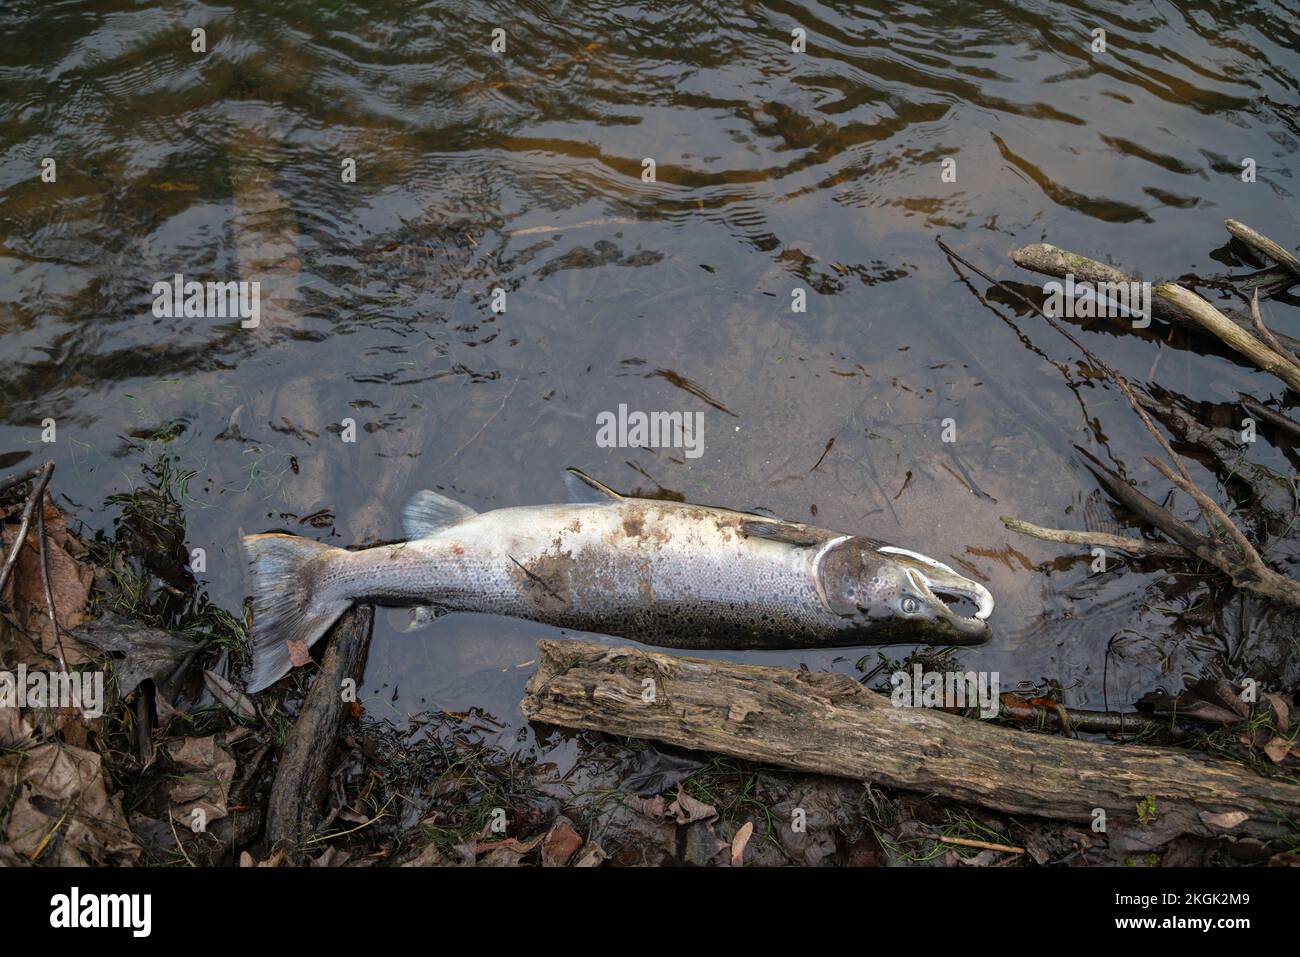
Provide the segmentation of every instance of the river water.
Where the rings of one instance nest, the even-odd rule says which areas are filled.
[[[1228,216],[1292,245],[1297,241],[1297,3],[529,3],[306,3],[9,2],[0,11],[6,39],[0,50],[0,471],[54,458],[59,500],[92,530],[114,527],[107,496],[139,487],[158,454],[196,472],[185,491],[188,546],[207,552],[202,584],[215,603],[237,609],[244,595],[238,534],[283,529],[344,545],[399,537],[400,506],[414,491],[432,486],[478,509],[563,500],[562,468],[576,465],[615,487],[773,513],[889,540],[945,560],[986,583],[998,598],[993,641],[959,658],[1003,682],[1060,680],[1072,706],[1124,705],[1154,687],[1174,688],[1240,638],[1234,618],[1182,613],[1208,604],[1204,583],[1156,566],[1094,573],[1087,551],[1037,543],[1004,530],[1001,514],[1074,529],[1115,523],[1073,444],[1124,467],[1159,500],[1168,486],[1141,458],[1156,448],[1124,403],[1041,318],[982,298],[989,285],[947,260],[936,237],[995,275],[1040,285],[1006,258],[1011,247],[1045,240],[1156,278],[1249,271],[1224,251]],[[480,706],[520,729],[517,705],[544,626],[458,615],[406,636],[382,615],[369,658],[365,707],[377,717]],[[1075,331],[1121,373],[1207,404],[1282,395],[1277,380],[1162,334],[1137,337],[1083,322]],[[174,277],[261,282],[261,323],[155,314],[153,285]],[[619,409],[701,414],[703,453],[599,446],[596,416]],[[858,650],[726,656],[857,673]],[[1273,326],[1300,337],[1294,304],[1265,307]],[[1292,474],[1294,467],[1261,442],[1250,458]],[[791,311],[794,290],[806,290],[806,312]]]

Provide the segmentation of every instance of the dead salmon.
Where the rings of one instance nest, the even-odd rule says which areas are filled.
[[[497,614],[681,649],[769,649],[899,643],[969,644],[987,640],[994,599],[986,588],[933,558],[869,538],[747,512],[666,501],[624,497],[573,469],[566,478],[585,500],[569,504],[513,507],[480,512],[430,490],[417,493],[403,512],[406,541],[352,552],[284,533],[255,535],[243,539],[252,581],[253,667],[249,691],[263,690],[291,670],[288,641],[314,644],[353,603],[414,607],[420,621],[457,611]],[[969,601],[974,613],[962,616],[952,605]]]

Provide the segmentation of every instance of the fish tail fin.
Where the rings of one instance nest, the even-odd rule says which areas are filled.
[[[292,666],[287,641],[304,641],[309,647],[320,639],[350,605],[351,598],[327,593],[320,587],[321,573],[334,557],[348,555],[346,551],[293,535],[281,534],[258,534],[244,537],[242,541],[251,579],[253,621],[252,630],[252,672],[246,689],[251,693],[265,689],[289,672]]]

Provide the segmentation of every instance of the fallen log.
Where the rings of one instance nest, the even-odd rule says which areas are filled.
[[[1236,764],[1174,750],[1132,745],[1110,745],[1028,733],[929,709],[899,707],[845,675],[679,657],[632,647],[615,648],[570,640],[540,640],[538,669],[529,681],[521,708],[530,721],[661,741],[673,745],[943,797],[1008,813],[1091,823],[1102,808],[1110,822],[1137,823],[1139,802],[1153,809],[1163,829],[1214,837],[1239,834],[1268,838],[1295,831],[1286,821],[1300,815],[1300,787],[1262,777]]]
[[[351,705],[342,693],[345,680],[351,679],[359,687],[364,670],[373,621],[373,607],[358,605],[343,615],[326,636],[327,645],[318,671],[304,701],[301,712],[289,732],[272,787],[268,808],[266,834],[268,842],[280,845],[291,859],[299,858],[304,841],[313,834],[322,817],[329,779],[333,768],[336,742]]]

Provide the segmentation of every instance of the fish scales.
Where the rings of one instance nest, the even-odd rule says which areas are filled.
[[[783,647],[816,642],[841,622],[819,599],[811,573],[816,550],[744,535],[740,527],[750,516],[725,510],[670,503],[627,499],[607,504],[508,508],[481,514],[436,535],[399,545],[349,554],[336,570],[338,595],[366,591],[379,603],[432,605],[447,611],[487,612],[540,621],[563,627],[639,639],[670,647],[701,648],[724,642],[735,648]],[[831,541],[837,533],[824,531],[821,538]]]
[[[709,649],[788,648],[914,642],[962,644],[987,640],[993,599],[985,587],[930,557],[865,537],[723,508],[625,497],[575,472],[602,496],[598,502],[504,508],[481,513],[431,491],[417,493],[404,512],[407,541],[352,552],[284,533],[255,535],[243,539],[253,585],[253,692],[268,686],[291,669],[290,643],[314,644],[353,602],[414,607],[425,622],[451,611],[493,613],[674,648]],[[949,603],[963,600],[976,604],[974,616],[960,615]]]

